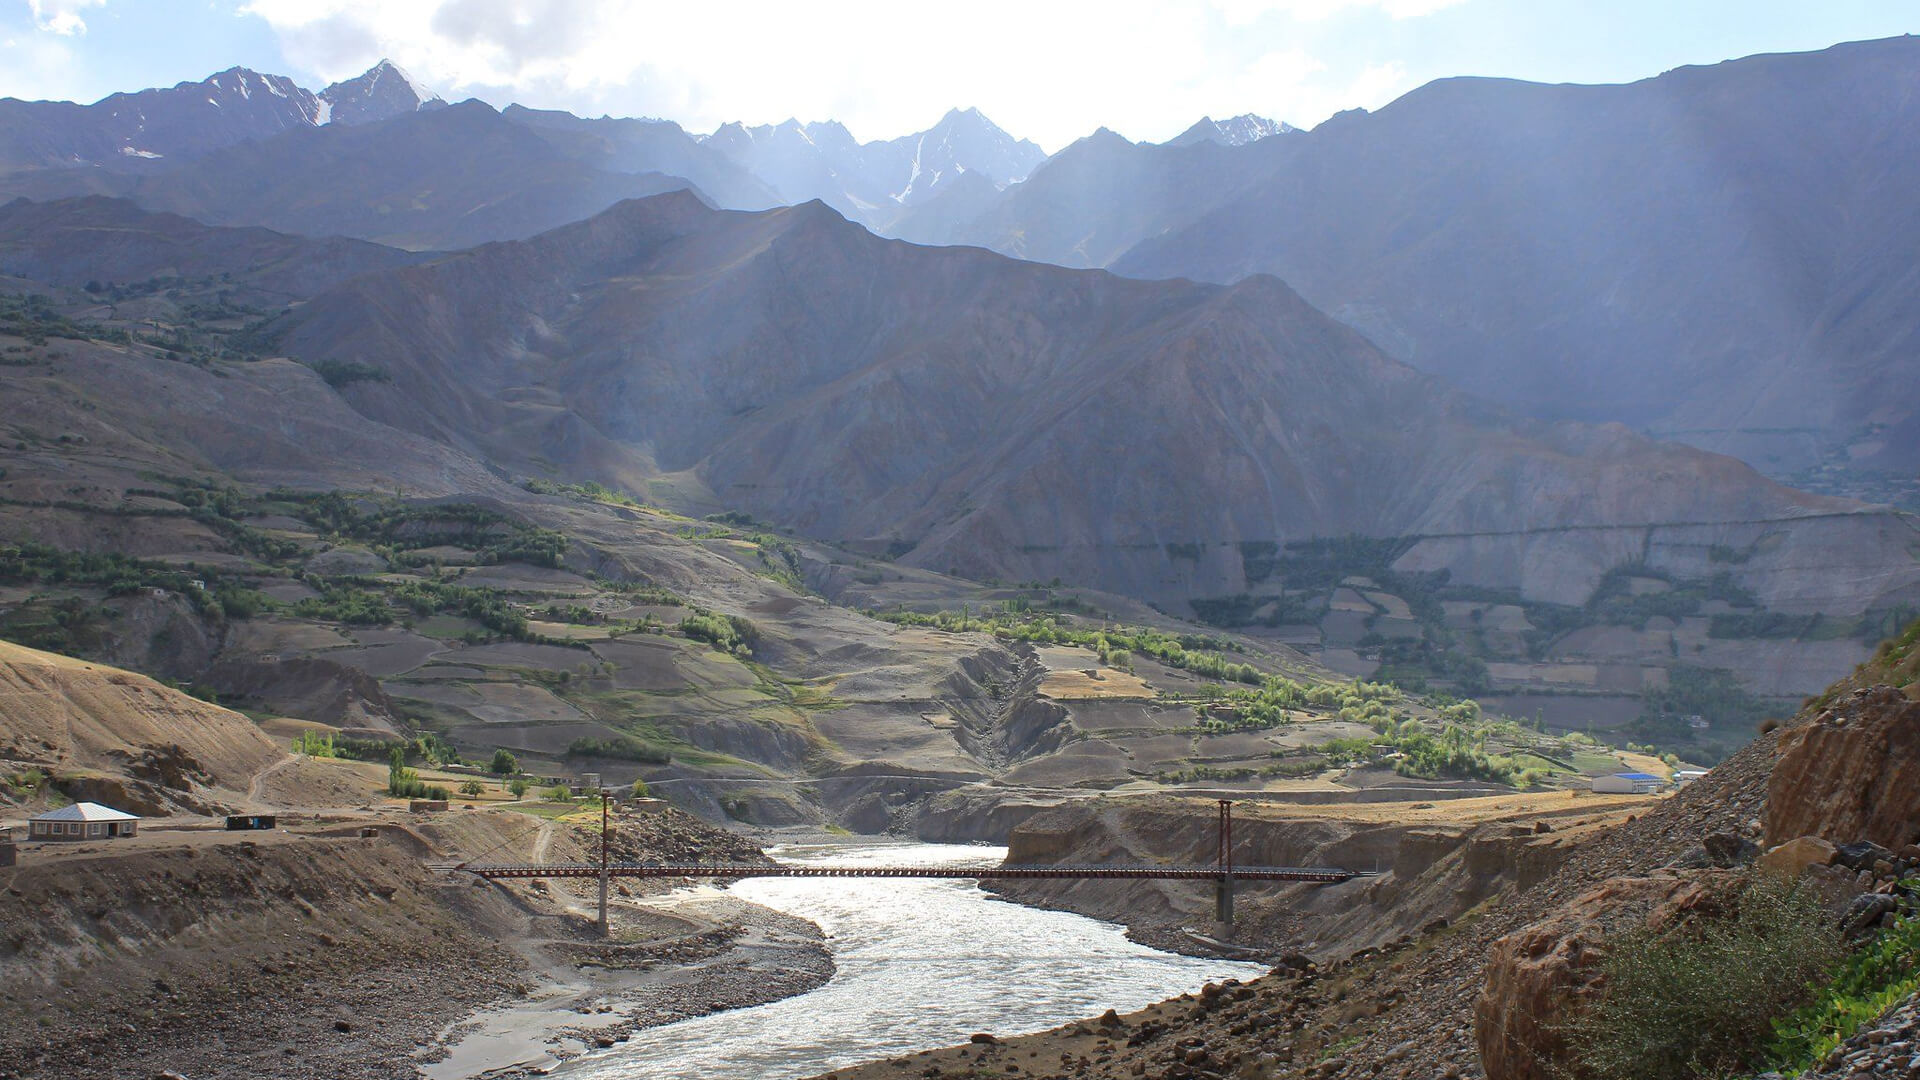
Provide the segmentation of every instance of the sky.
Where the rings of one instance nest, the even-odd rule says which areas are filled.
[[[1455,75],[1501,76],[1552,82],[1625,82],[1680,66],[1920,31],[1920,3],[1904,0],[991,0],[946,3],[852,0],[198,0],[0,0],[0,96],[92,102],[112,92],[197,80],[234,65],[286,75],[314,90],[390,58],[441,95],[599,115],[664,117],[701,132],[727,121],[841,120],[862,140],[924,130],[952,107],[977,107],[1001,126],[1052,151],[1103,125],[1135,140],[1164,141],[1204,114],[1221,118],[1249,111],[1309,128],[1340,109],[1379,106],[1431,79]]]

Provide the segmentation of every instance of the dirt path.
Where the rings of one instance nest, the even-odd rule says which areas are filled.
[[[272,775],[296,763],[299,759],[298,755],[291,754],[255,774],[249,785],[247,795],[248,801],[259,804],[264,802],[263,793],[265,784]]]

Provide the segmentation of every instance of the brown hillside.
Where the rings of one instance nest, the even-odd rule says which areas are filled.
[[[244,792],[255,775],[284,756],[284,751],[243,715],[212,705],[132,672],[0,642],[0,757],[64,770],[88,769],[119,773],[148,767],[155,755],[218,787]]]
[[[816,204],[757,213],[713,211],[683,192],[634,202],[524,242],[491,245],[423,266],[363,276],[319,297],[283,322],[282,346],[303,359],[365,360],[392,372],[392,383],[352,385],[344,396],[371,418],[479,450],[494,461],[534,472],[548,463],[613,481],[642,472],[695,470],[724,501],[826,540],[901,552],[908,563],[985,578],[1070,580],[1167,599],[1244,590],[1241,545],[1352,534],[1438,537],[1411,554],[1422,570],[1580,603],[1607,569],[1637,558],[1695,573],[1706,549],[1779,531],[1778,551],[1737,568],[1762,601],[1793,610],[1862,611],[1915,580],[1909,520],[1774,485],[1732,459],[1651,441],[1617,426],[1543,425],[1491,410],[1398,363],[1270,277],[1224,286],[1139,281],[1014,261],[977,250],[924,248],[877,238]],[[1815,575],[1797,550],[1816,536],[1823,552]]]

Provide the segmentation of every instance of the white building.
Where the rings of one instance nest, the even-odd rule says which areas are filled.
[[[139,817],[97,803],[81,802],[30,818],[29,839],[45,841],[72,841],[136,835]]]
[[[1633,772],[1615,774],[1593,778],[1591,786],[1594,793],[1638,794],[1650,794],[1659,790],[1667,783],[1660,778],[1644,773]]]

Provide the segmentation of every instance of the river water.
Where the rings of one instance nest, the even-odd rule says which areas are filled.
[[[746,879],[730,889],[738,897],[813,920],[824,930],[838,969],[832,980],[814,991],[758,1007],[719,1013],[639,1032],[626,1044],[585,1057],[562,1071],[575,1080],[790,1080],[858,1063],[963,1042],[975,1031],[1011,1035],[1048,1029],[1113,1007],[1124,1013],[1230,976],[1246,980],[1265,971],[1260,965],[1189,957],[1157,951],[1127,940],[1119,927],[1067,913],[1038,910],[993,899],[969,881],[894,879]],[[781,861],[815,864],[993,866],[1005,857],[1004,847],[886,844],[774,848]]]

